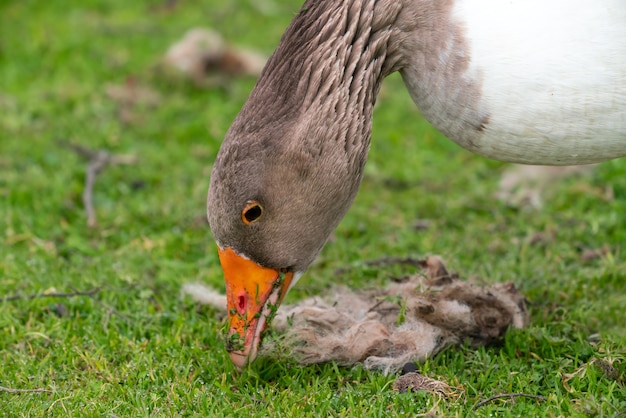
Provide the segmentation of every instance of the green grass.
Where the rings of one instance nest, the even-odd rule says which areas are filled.
[[[261,359],[240,376],[230,363],[220,332],[224,322],[217,312],[178,297],[182,282],[199,281],[224,289],[214,245],[203,215],[211,165],[223,136],[254,83],[253,79],[236,80],[228,89],[202,89],[162,74],[156,67],[163,52],[191,26],[213,26],[234,42],[269,54],[300,2],[211,0],[178,3],[171,11],[161,6],[166,2],[94,0],[64,3],[27,1],[0,3],[0,297],[100,289],[93,297],[19,299],[0,303],[0,386],[23,389],[45,388],[51,393],[0,393],[0,413],[7,416],[412,416],[431,412],[451,416],[623,416],[626,412],[626,260],[626,160],[603,163],[594,172],[552,184],[542,210],[514,209],[492,198],[505,165],[468,154],[436,132],[419,116],[396,75],[386,82],[376,110],[372,146],[365,178],[356,202],[317,261],[286,301],[322,293],[339,280],[355,287],[380,285],[392,275],[408,273],[399,267],[370,267],[363,262],[387,256],[443,255],[451,268],[466,277],[477,275],[490,282],[511,280],[521,288],[533,305],[530,328],[510,333],[501,347],[484,349],[451,348],[421,365],[421,371],[461,388],[459,398],[443,399],[424,393],[398,394],[390,389],[394,377],[327,364],[305,368],[279,356]],[[88,229],[81,199],[86,162],[58,143],[59,139],[140,157],[138,165],[109,167],[98,178],[94,195],[100,225]],[[119,119],[119,105],[104,94],[107,83],[123,84],[129,77],[159,93],[160,104],[136,106],[131,124]],[[543,402],[528,398],[494,400],[472,412],[479,401],[507,391],[546,396]],[[607,256],[583,262],[581,249],[609,248]],[[417,219],[431,220],[427,229],[418,232],[412,226]],[[617,371],[607,375],[600,366],[611,362]],[[334,271],[344,266],[352,269],[338,277]],[[537,233],[545,233],[543,242],[530,239]],[[607,186],[613,189],[613,199],[605,198]]]

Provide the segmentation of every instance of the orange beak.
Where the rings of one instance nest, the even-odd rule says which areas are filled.
[[[225,276],[229,325],[226,347],[235,366],[240,370],[256,358],[262,337],[262,333],[272,320],[289,287],[293,277],[293,272],[283,273],[278,270],[264,267],[238,254],[231,248],[222,249],[218,247],[219,257]]]

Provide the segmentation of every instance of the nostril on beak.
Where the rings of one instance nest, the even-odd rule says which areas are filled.
[[[240,295],[238,298],[238,305],[237,303],[238,310],[240,314],[244,314],[246,310],[246,299],[245,295]]]

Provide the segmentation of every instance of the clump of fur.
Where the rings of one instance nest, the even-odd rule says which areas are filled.
[[[259,76],[265,64],[266,58],[256,52],[228,46],[220,34],[213,30],[205,28],[192,28],[177,42],[170,47],[166,53],[163,60],[165,67],[189,78],[199,85],[220,86],[230,77],[243,76]]]
[[[381,290],[354,292],[344,288],[335,290],[329,298],[313,297],[294,304],[281,307],[274,321],[275,330],[282,334],[281,349],[287,349],[295,359],[303,364],[308,364],[332,361],[347,366],[362,362],[366,368],[388,373],[398,371],[405,363],[413,361],[420,362],[453,344],[468,342],[474,347],[493,344],[499,341],[510,327],[523,328],[528,324],[528,313],[524,298],[511,283],[498,284],[488,287],[482,287],[461,280],[447,271],[440,257],[433,256],[423,261],[424,274],[416,274],[399,283],[393,283]],[[264,350],[273,350],[271,345]]]

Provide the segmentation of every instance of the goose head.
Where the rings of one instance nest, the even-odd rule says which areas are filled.
[[[269,127],[248,131],[237,122],[247,118],[245,109],[227,134],[213,169],[207,203],[209,224],[218,245],[218,251],[225,277],[230,323],[228,347],[235,366],[242,367],[255,358],[263,332],[289,288],[294,284],[316,257],[331,233],[348,209],[358,189],[366,152],[346,154],[343,144],[316,146],[318,139],[336,136],[335,130],[306,116],[297,117],[295,122],[273,124]]]

